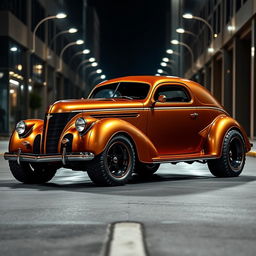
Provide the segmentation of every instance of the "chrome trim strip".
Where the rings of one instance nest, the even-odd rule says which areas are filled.
[[[63,156],[62,154],[52,155],[42,155],[26,154],[8,153],[8,152],[4,154],[4,159],[7,160],[25,162],[34,162],[38,163],[47,162],[62,162],[63,160]],[[65,162],[68,161],[88,161],[94,159],[94,154],[90,152],[80,152],[80,153],[68,155],[65,155]]]
[[[216,159],[219,158],[214,156],[212,157],[205,157],[193,158],[189,158],[173,159],[164,159],[161,161],[158,160],[160,159],[154,160],[153,158],[153,163],[173,163],[177,162],[175,163],[182,162],[191,161],[206,160]]]
[[[70,112],[84,112],[82,113],[91,112],[99,112],[118,111],[129,111],[133,110],[137,111],[148,110],[166,110],[185,109],[189,109],[193,110],[198,109],[203,109],[207,110],[210,109],[217,110],[229,115],[224,109],[218,107],[204,106],[170,106],[166,107],[163,106],[163,107],[142,108],[132,108],[134,107],[128,108],[112,108],[96,109],[74,110]]]
[[[74,110],[70,112],[83,112],[81,113],[88,112],[98,112],[101,111],[99,112],[113,111],[117,111],[115,110],[119,111],[132,110],[137,110],[137,111],[141,110],[145,110],[146,109],[142,107],[140,108],[109,108],[105,109],[107,108],[101,109],[88,109]]]

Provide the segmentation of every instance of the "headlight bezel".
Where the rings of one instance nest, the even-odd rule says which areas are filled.
[[[18,134],[19,136],[23,136],[25,135],[27,130],[27,126],[25,122],[23,121],[25,120],[23,120],[19,121],[16,125],[15,130]]]
[[[76,119],[75,123],[75,127],[77,131],[81,134],[82,133],[86,130],[87,124],[86,118],[85,120],[83,117],[80,117]]]

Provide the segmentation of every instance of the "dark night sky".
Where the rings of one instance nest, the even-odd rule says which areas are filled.
[[[156,73],[157,65],[165,51],[166,43],[166,34],[167,29],[166,25],[167,19],[167,13],[169,10],[169,0],[154,1],[138,0],[124,0],[120,1],[108,0],[103,1],[97,0],[88,3],[94,2],[99,16],[101,29],[101,65],[108,78],[129,75],[152,74]]]

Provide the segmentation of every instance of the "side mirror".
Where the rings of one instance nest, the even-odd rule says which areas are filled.
[[[159,96],[157,100],[158,102],[162,102],[162,103],[166,102],[167,98],[165,95],[159,95]]]

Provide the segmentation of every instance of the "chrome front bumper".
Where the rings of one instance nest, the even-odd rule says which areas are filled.
[[[94,159],[94,154],[90,152],[83,152],[67,153],[66,154],[65,149],[62,154],[56,153],[58,154],[39,154],[23,153],[19,150],[18,152],[12,153],[6,152],[4,155],[4,160],[17,161],[19,165],[21,161],[22,162],[41,163],[57,162],[61,162],[64,165],[68,162],[84,161],[88,161]]]

